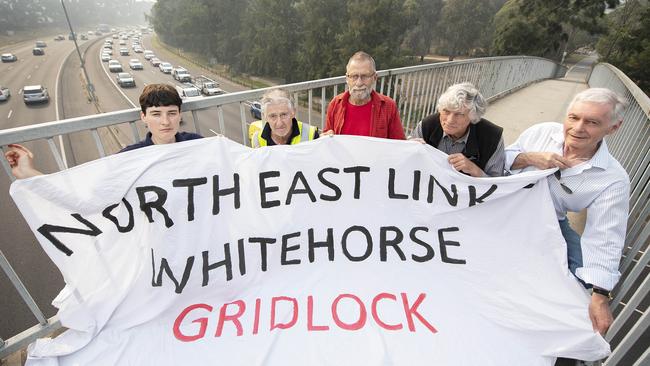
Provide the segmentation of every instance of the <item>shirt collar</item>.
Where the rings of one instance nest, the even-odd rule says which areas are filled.
[[[610,156],[607,145],[605,140],[603,139],[600,144],[596,152],[592,158],[587,162],[590,166],[597,167],[603,169],[607,169],[609,162],[609,158]],[[551,135],[551,139],[557,143],[557,148],[559,149],[559,153],[563,155],[564,135],[563,129],[559,130],[561,131],[556,132]]]
[[[466,144],[467,142],[470,130],[469,126],[468,125],[467,131],[462,137],[454,141],[452,137],[447,134],[443,131],[442,138],[447,138],[453,143],[461,143],[461,142]]]

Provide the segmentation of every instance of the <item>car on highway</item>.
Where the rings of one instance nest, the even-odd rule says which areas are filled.
[[[143,51],[142,47],[138,46],[134,46],[136,47],[133,47],[133,51],[137,53],[142,53]]]
[[[160,65],[161,61],[161,60],[155,57],[154,57],[150,59],[150,64],[151,62],[152,66],[157,67]]]
[[[262,119],[261,104],[260,102],[251,102],[250,105],[250,112],[252,117],[257,120],[261,120]]]
[[[202,96],[200,90],[195,86],[189,83],[184,83],[180,86],[176,86],[177,91],[181,97],[181,98],[185,100],[190,99],[196,99]]]
[[[38,103],[47,103],[49,100],[49,95],[47,89],[41,85],[33,85],[29,86],[23,86],[23,100],[25,104]]]
[[[103,46],[103,48],[107,48],[112,50],[113,46],[112,48],[112,43],[106,42],[105,42]]]
[[[45,55],[44,49],[39,47],[36,47],[32,49],[32,54],[37,56],[40,55]]]
[[[65,37],[62,35],[58,35],[53,39],[56,41],[60,41],[65,40]]]
[[[101,60],[104,62],[108,62],[111,58],[111,54],[109,53],[102,53],[101,56]]]
[[[35,43],[35,47],[42,48],[47,47],[47,46],[46,42],[42,41],[36,41]]]
[[[141,70],[143,69],[143,65],[139,59],[131,59],[129,62],[129,67],[133,70]]]
[[[113,52],[111,48],[102,48],[101,53],[106,53],[110,55],[112,55]]]
[[[155,57],[155,55],[153,51],[149,50],[144,50],[144,56],[145,60],[150,60]]]
[[[116,78],[119,85],[124,88],[125,87],[135,87],[136,85],[135,80],[131,74],[129,73],[123,72],[119,72]]]
[[[128,48],[124,47],[121,47],[119,50],[120,55],[123,56],[127,56],[129,55],[129,51]]]
[[[161,62],[159,65],[159,67],[160,71],[167,74],[171,74],[173,67],[171,63],[165,62]]]
[[[11,94],[10,93],[10,89],[6,87],[2,86],[0,86],[0,102],[5,101],[9,99]]]
[[[86,34],[81,34],[80,37],[81,40],[88,40],[88,38]]]
[[[0,58],[2,62],[12,62],[17,61],[17,56],[11,53],[5,53],[1,55],[0,54]]]
[[[122,72],[123,70],[122,66],[119,61],[112,59],[108,61],[109,72]]]
[[[173,69],[172,71],[172,75],[174,79],[179,81],[182,82],[190,82],[192,79],[190,73],[184,68],[179,66],[179,67]]]

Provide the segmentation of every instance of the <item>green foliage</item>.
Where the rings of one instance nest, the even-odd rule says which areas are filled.
[[[650,5],[646,2],[631,0],[611,14],[608,20],[610,33],[600,39],[597,46],[598,52],[601,56],[601,61],[607,62],[617,67],[639,86],[646,94],[650,94],[650,49]]]
[[[583,30],[591,34],[602,33],[604,29],[600,21],[607,6],[613,7],[618,4],[620,0],[556,0],[552,1],[544,0],[509,0],[497,15],[495,19],[496,32],[492,48],[497,55],[523,54],[560,59],[570,37],[577,30]],[[532,37],[527,40],[523,36]]]
[[[410,29],[406,34],[404,43],[406,47],[410,48],[414,54],[420,56],[420,62],[422,62],[424,57],[428,54],[432,44],[434,36],[437,32],[437,26],[443,4],[442,0],[406,0],[404,5],[405,13],[405,17],[412,25]]]
[[[342,74],[341,67],[341,60],[337,36],[348,22],[347,15],[346,0],[302,0],[296,6],[304,25],[301,34],[301,46],[297,47],[298,61],[298,70],[303,80],[316,79],[320,78],[338,76]]]
[[[502,5],[502,1],[490,1],[486,0],[482,1],[466,0],[447,0],[442,10],[442,14],[440,28],[443,36],[441,46],[449,56],[449,60],[453,60],[457,54],[472,54],[475,48],[482,48],[486,47],[484,40],[491,35],[491,25],[493,17]]]

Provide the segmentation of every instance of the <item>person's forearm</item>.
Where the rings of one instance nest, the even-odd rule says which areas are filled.
[[[533,165],[530,158],[530,154],[522,152],[517,155],[509,169],[522,169],[527,167]]]

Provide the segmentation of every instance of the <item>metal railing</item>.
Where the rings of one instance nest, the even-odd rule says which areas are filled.
[[[596,65],[592,71],[588,81],[590,87],[605,87],[615,91],[628,100],[629,106],[626,111],[622,125],[618,132],[607,139],[609,149],[629,174],[631,184],[630,209],[628,220],[628,227],[623,259],[620,266],[622,277],[614,291],[615,297],[612,304],[615,319],[606,336],[612,347],[612,355],[601,364],[611,366],[650,365],[650,312],[648,308],[650,288],[650,278],[648,274],[650,255],[648,248],[650,241],[650,168],[650,98],[632,81],[622,72],[610,64],[601,63]]]
[[[390,96],[397,101],[401,119],[407,133],[414,128],[418,121],[435,110],[435,103],[442,92],[452,84],[468,81],[477,86],[485,97],[493,100],[535,82],[564,75],[567,69],[549,60],[533,57],[499,57],[431,64],[378,71],[377,91]],[[121,136],[131,134],[132,138],[125,142],[121,141],[120,146],[140,140],[141,129],[136,125],[139,120],[139,108],[119,111],[4,130],[0,130],[0,148],[5,149],[7,144],[37,141],[46,143],[59,170],[63,170],[69,163],[54,139],[62,135],[68,136],[73,144],[78,132],[90,133],[97,150],[95,157],[102,157],[118,150],[106,143],[106,139],[117,139]],[[260,98],[267,89],[253,90],[203,98],[183,103],[184,120],[192,120],[195,131],[199,133],[215,130],[238,142],[248,144],[248,126],[251,119],[248,115],[249,101]],[[292,93],[301,106],[298,112],[298,118],[307,123],[323,126],[325,122],[325,113],[328,100],[345,89],[345,77],[330,78],[285,85],[281,86]],[[3,254],[0,250],[0,265],[39,323],[33,327],[5,341],[0,340],[0,359],[24,347],[38,337],[62,327],[55,317],[47,320]],[[13,180],[8,164],[4,159],[0,159],[1,164],[9,178]],[[227,120],[225,113],[239,118]],[[3,199],[9,199],[8,193],[4,191]]]

